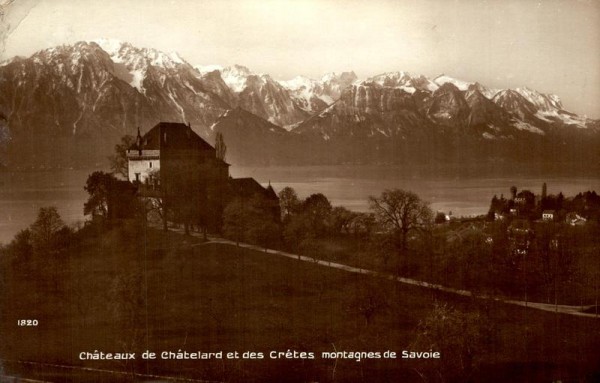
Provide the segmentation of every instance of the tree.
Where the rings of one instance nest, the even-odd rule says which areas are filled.
[[[377,223],[389,234],[393,237],[394,241],[399,253],[403,253],[407,248],[408,234],[413,231],[426,228],[431,225],[433,218],[433,213],[428,204],[423,201],[413,192],[397,189],[385,190],[379,198],[369,196],[370,209],[374,212]]]
[[[27,261],[31,256],[33,252],[32,239],[32,233],[30,229],[23,229],[16,234],[14,238],[10,243],[9,248],[15,260],[22,261]]]
[[[301,204],[296,192],[293,188],[289,187],[285,187],[278,194],[280,202],[281,211],[283,221],[287,220],[290,216],[298,211],[300,204]]]
[[[285,242],[295,251],[300,253],[302,246],[309,237],[313,238],[312,228],[305,214],[296,214],[291,216],[286,220],[283,232]]]
[[[512,195],[512,199],[513,201],[516,197],[517,191],[517,187],[513,185],[513,186],[510,187],[511,197]]]
[[[344,207],[338,206],[331,211],[332,230],[336,234],[349,234],[352,222],[357,215],[357,213],[351,211]]]
[[[88,201],[84,203],[84,215],[101,216],[99,217],[107,218],[108,214],[109,184],[113,178],[112,174],[96,171],[88,176],[84,189],[90,195]]]
[[[577,241],[564,225],[553,223],[545,223],[536,227],[536,234],[533,241],[533,255],[530,259],[532,264],[530,268],[530,272],[540,279],[539,284],[545,288],[546,298],[547,304],[554,300],[555,305],[557,302],[559,289],[563,289],[575,280],[574,276],[577,274],[577,261],[580,257],[577,251]]]
[[[65,225],[58,212],[56,207],[41,207],[36,220],[30,227],[31,233],[31,239],[34,251],[37,253],[48,253],[56,250],[55,246],[57,242],[58,233],[65,227]]]
[[[216,158],[225,161],[227,149],[224,139],[223,135],[221,132],[217,132],[216,135],[215,142]]]
[[[354,296],[350,302],[348,309],[352,313],[363,318],[365,327],[369,326],[375,316],[388,310],[389,306],[388,298],[377,282],[373,281],[365,281],[365,283],[361,283],[353,289]]]
[[[144,210],[145,219],[153,223],[161,222],[164,231],[168,231],[168,211],[163,192],[160,186],[162,184],[161,181],[160,171],[155,169],[149,173],[149,178],[153,180],[152,187],[143,189],[140,195],[140,207]]]
[[[542,186],[542,193],[541,197],[542,201],[546,199],[547,197],[547,186],[545,182],[544,182]]]
[[[321,193],[317,193],[309,196],[302,204],[302,212],[308,220],[315,237],[322,236],[326,231],[331,213],[332,209],[331,203],[329,201],[326,196]]]
[[[130,135],[126,135],[121,138],[121,143],[115,145],[115,154],[109,157],[110,165],[113,174],[117,174],[122,176],[127,179],[128,177],[128,161],[126,152],[135,142],[136,138]]]
[[[90,195],[89,199],[84,204],[84,215],[91,215],[94,217],[101,217],[105,219],[111,220],[119,218],[129,218],[134,216],[137,205],[136,195],[136,187],[127,181],[118,180],[112,174],[97,171],[89,175],[84,188]]]
[[[229,203],[225,209],[223,215],[223,231],[225,236],[238,242],[243,241],[260,245],[266,248],[276,243],[279,239],[281,235],[280,226],[275,222],[272,214],[259,196],[255,196],[246,201],[240,198],[236,198]]]

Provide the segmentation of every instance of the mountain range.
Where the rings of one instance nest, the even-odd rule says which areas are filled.
[[[600,122],[565,111],[558,96],[540,93],[529,88],[491,89],[477,82],[469,82],[442,75],[433,79],[400,71],[381,74],[360,80],[353,72],[330,73],[317,80],[301,76],[288,81],[279,81],[266,74],[258,74],[240,65],[228,67],[192,65],[176,53],[167,53],[112,40],[95,40],[41,50],[28,58],[15,57],[0,64],[0,162],[15,169],[102,166],[122,135],[135,133],[139,126],[144,133],[159,121],[187,122],[199,134],[212,143],[217,132],[223,133],[228,147],[228,161],[240,165],[340,164],[355,163],[460,163],[472,161],[578,162],[584,165],[600,159]]]

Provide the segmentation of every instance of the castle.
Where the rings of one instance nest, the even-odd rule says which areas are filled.
[[[228,202],[234,198],[262,198],[275,216],[279,220],[279,200],[271,185],[265,188],[252,178],[232,179],[229,174],[229,164],[217,156],[216,149],[194,132],[189,124],[166,122],[160,122],[142,136],[139,129],[135,142],[127,151],[129,181],[140,186],[140,191],[151,197],[161,195],[167,198],[170,205],[178,203],[186,208],[194,209],[195,205],[210,204],[212,215],[220,215]]]

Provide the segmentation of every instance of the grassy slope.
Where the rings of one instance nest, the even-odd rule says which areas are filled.
[[[78,352],[98,350],[107,352],[152,350],[223,351],[256,351],[268,354],[269,350],[332,351],[334,345],[338,350],[357,351],[406,350],[414,340],[418,324],[431,310],[435,300],[450,302],[462,310],[472,309],[478,303],[352,274],[242,249],[220,245],[189,246],[181,236],[150,231],[143,246],[144,233],[113,231],[103,236],[81,239],[66,256],[44,265],[47,278],[28,280],[24,268],[11,270],[7,291],[3,292],[0,355],[6,359],[31,360],[164,375],[228,381],[329,381],[333,375],[334,362],[321,360],[260,360],[162,361],[128,363],[79,361]],[[492,353],[482,356],[482,368],[478,380],[487,381],[524,380],[531,381],[590,376],[600,365],[600,327],[597,320],[588,320],[493,304],[485,306],[492,320],[498,324],[499,343],[489,347]],[[420,381],[413,368],[424,365],[409,361],[338,361],[335,371],[336,381]],[[31,366],[6,364],[7,371],[60,382],[67,376],[77,381],[115,381],[116,377],[97,373],[82,373],[45,367],[34,371]],[[368,324],[355,308],[370,297],[386,303]],[[37,328],[15,327],[17,318],[37,318],[41,323]],[[148,281],[147,332],[144,281],[144,268]]]

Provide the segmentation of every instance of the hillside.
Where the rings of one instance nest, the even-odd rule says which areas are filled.
[[[445,302],[470,315],[482,315],[492,331],[494,343],[475,355],[474,380],[479,381],[537,381],[560,377],[576,377],[593,380],[599,362],[597,321],[522,309],[491,302],[477,302],[406,286],[396,287],[389,282],[253,251],[217,244],[196,245],[193,238],[151,230],[147,232],[128,226],[102,232],[91,226],[78,234],[66,252],[57,255],[52,261],[33,259],[12,263],[3,258],[2,280],[0,337],[0,358],[13,361],[24,360],[33,364],[3,363],[3,373],[48,381],[129,381],[134,373],[229,382],[301,381],[422,381],[418,373],[433,374],[440,367],[447,378],[457,374],[440,360],[364,359],[359,362],[352,358],[343,360],[269,358],[270,351],[314,352],[317,356],[323,351],[372,351],[377,352],[411,350],[415,347],[420,322],[429,316],[437,303]],[[204,352],[262,352],[264,359],[160,360],[143,361],[139,357],[146,350]],[[80,360],[80,352],[134,352],[138,357],[136,361]],[[18,318],[36,318],[40,323],[35,327],[14,327]],[[444,357],[449,363],[459,357],[449,353]],[[372,307],[367,321],[364,307]],[[550,330],[557,336],[546,336]]]

